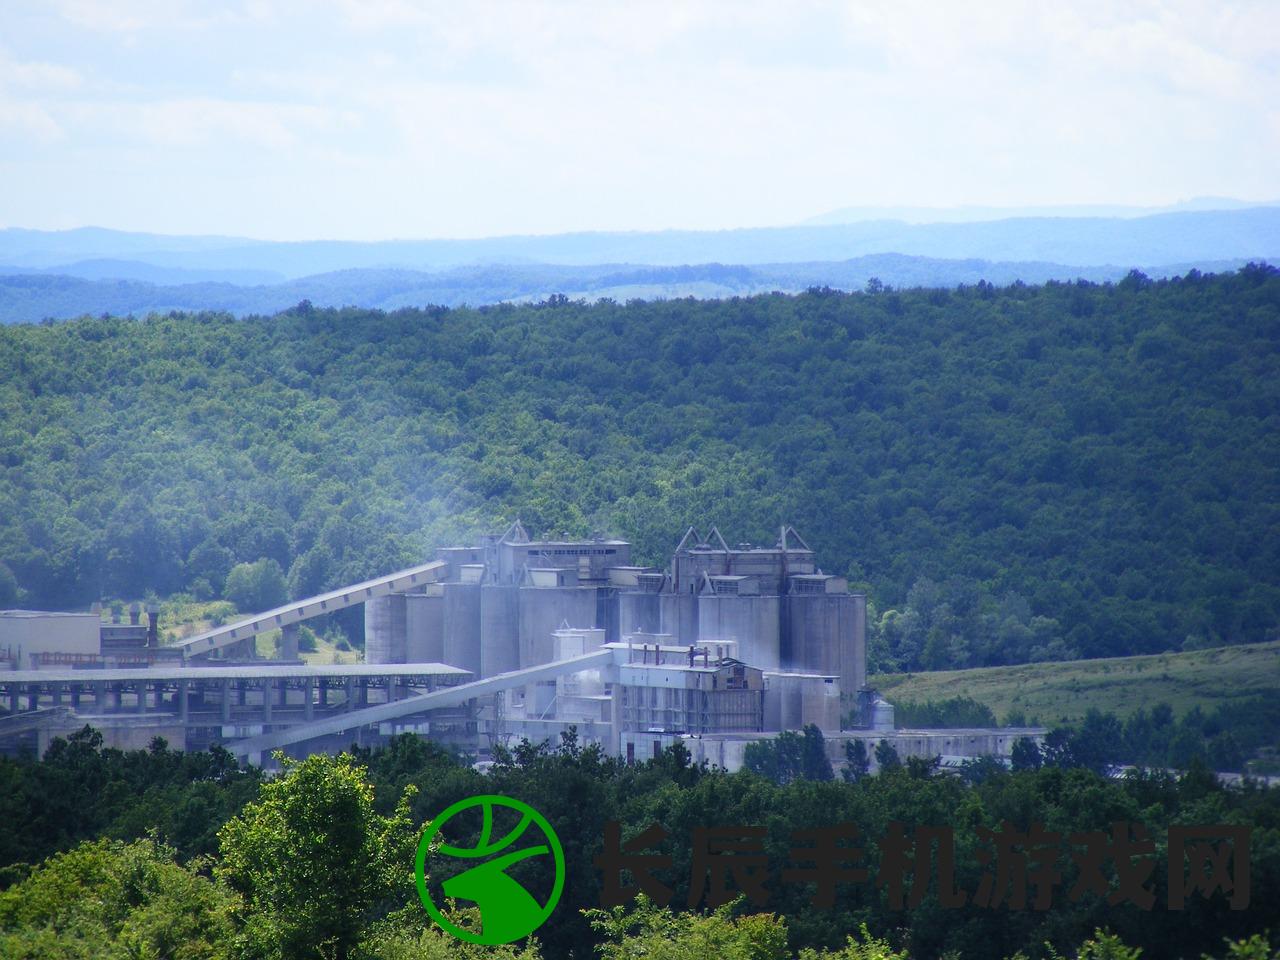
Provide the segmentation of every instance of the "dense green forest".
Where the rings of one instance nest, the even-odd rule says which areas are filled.
[[[776,960],[1002,960],[1006,958],[1133,960],[1137,955],[1172,960],[1225,955],[1224,939],[1253,941],[1228,953],[1242,960],[1271,960],[1280,918],[1280,792],[1251,784],[1226,790],[1201,768],[1177,779],[1157,773],[1107,781],[1058,748],[1047,766],[1012,772],[977,761],[964,777],[940,776],[921,758],[886,765],[882,775],[838,778],[814,765],[783,783],[746,771],[734,774],[691,765],[682,747],[634,767],[579,745],[570,733],[557,748],[522,743],[482,776],[426,739],[398,737],[385,749],[331,758],[318,754],[270,779],[234,767],[224,752],[176,754],[157,741],[148,752],[104,750],[96,733],[87,730],[53,746],[42,761],[0,759],[0,956],[18,958],[128,957],[427,958],[498,956],[554,960],[605,958]],[[507,950],[475,950],[453,941],[429,923],[416,899],[410,865],[421,825],[458,800],[491,792],[523,800],[545,815],[565,847],[566,881],[561,902],[532,943]],[[1165,838],[1171,826],[1250,826],[1249,905],[1232,910],[1226,892],[1193,893],[1182,910],[1170,910]],[[739,900],[719,912],[687,909],[695,827],[764,827],[768,903]],[[654,875],[675,893],[667,909],[641,903],[601,913],[602,872],[594,863],[612,819],[628,840],[657,823],[668,835],[652,846],[673,860]],[[945,905],[937,882],[911,901],[910,891],[882,883],[897,821],[908,835],[918,826],[954,829],[955,883],[972,898],[964,905]],[[778,882],[791,862],[792,831],[824,829],[856,824],[869,879],[837,883],[832,904],[815,903],[813,882]],[[1151,908],[1110,896],[1118,879],[1110,861],[1100,865],[1100,887],[1082,885],[1084,833],[1109,838],[1115,821],[1143,825],[1149,833],[1157,866],[1139,882],[1153,897]],[[991,840],[982,830],[1027,831],[1037,822],[1058,838],[1029,860],[1027,908],[972,903],[995,866],[981,858]],[[548,888],[541,859],[511,869],[528,890]],[[474,847],[478,824],[457,826],[448,842]],[[432,860],[431,885],[467,865]],[[1059,861],[1060,876],[1049,879],[1034,866],[1045,856]],[[1042,881],[1055,889],[1047,909],[1032,908]]]
[[[177,594],[217,598],[236,564],[274,560],[295,597],[392,569],[518,515],[535,533],[610,531],[635,541],[639,560],[661,565],[687,525],[716,523],[729,539],[771,543],[779,522],[793,522],[818,552],[821,565],[866,587],[873,605],[872,668],[913,669],[1161,651],[1274,638],[1280,616],[1280,270],[1253,265],[1231,274],[1152,281],[1135,272],[1120,282],[896,291],[874,282],[855,295],[823,289],[738,299],[583,304],[558,296],[536,305],[471,309],[321,310],[304,303],[277,316],[240,319],[211,314],[92,319],[0,328],[0,605],[72,607],[95,599]]]

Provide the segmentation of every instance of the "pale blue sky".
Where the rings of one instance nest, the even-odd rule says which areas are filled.
[[[0,9],[0,226],[63,228],[87,224],[174,233],[225,233],[277,239],[475,236],[591,229],[719,228],[788,223],[843,206],[1096,203],[1163,204],[1199,195],[1280,199],[1280,0],[1251,3],[1072,2],[866,3],[444,2],[389,0],[186,2],[180,0],[8,0]]]

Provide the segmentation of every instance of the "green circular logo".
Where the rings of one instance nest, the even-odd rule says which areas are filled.
[[[436,923],[458,939],[482,945],[508,944],[529,935],[546,921],[561,897],[565,878],[565,863],[562,845],[546,818],[527,804],[501,795],[476,795],[452,804],[427,826],[418,843],[415,861],[417,891],[426,910]],[[474,847],[459,847],[441,842],[434,856],[485,861],[444,881],[442,888],[448,898],[475,902],[481,914],[481,934],[465,929],[445,917],[430,895],[426,879],[426,862],[432,842],[450,819],[478,807],[481,815],[479,839]],[[544,905],[505,871],[514,864],[540,856],[551,856],[554,864],[554,881],[552,890]],[[519,821],[509,831],[495,839],[495,809],[507,809],[519,815]],[[535,825],[543,836],[503,854],[527,833]]]

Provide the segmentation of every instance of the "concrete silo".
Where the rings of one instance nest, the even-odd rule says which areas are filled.
[[[661,632],[661,616],[660,595],[656,593],[630,591],[619,593],[619,618],[620,636],[624,638],[629,635],[639,633],[652,634]]]
[[[482,588],[480,608],[480,678],[518,669],[520,665],[519,605],[519,589],[516,585],[496,584],[485,584]]]
[[[528,585],[519,588],[519,668],[525,668],[551,662],[554,658],[554,646],[553,633],[566,624],[570,627],[595,627],[597,611],[596,590],[590,587],[566,586],[542,586]]]
[[[443,663],[471,671],[480,677],[481,623],[481,583],[477,582],[449,583],[443,585],[444,614]]]
[[[777,596],[738,595],[704,592],[698,599],[698,642],[707,643],[727,639],[737,641],[737,658],[750,665],[768,671],[776,671],[782,668],[780,645],[781,623],[780,609],[781,598]]]
[[[406,663],[444,663],[444,607],[443,586],[435,583],[423,594],[406,595]]]
[[[364,604],[365,634],[365,661],[371,664],[398,664],[406,662],[407,645],[406,598],[403,594],[390,594],[385,596],[367,599]]]
[[[860,594],[848,594],[845,582],[839,578],[810,576],[792,578],[792,592],[787,596],[783,649],[783,668],[787,670],[838,676],[842,691],[852,693],[865,684],[865,597]]]

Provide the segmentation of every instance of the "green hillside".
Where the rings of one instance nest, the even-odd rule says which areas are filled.
[[[908,674],[881,674],[869,681],[893,702],[920,703],[965,696],[991,708],[1001,722],[1013,711],[1047,725],[1079,721],[1092,709],[1126,718],[1138,710],[1160,703],[1168,704],[1179,717],[1196,707],[1207,713],[1221,705],[1253,696],[1280,697],[1280,641],[1182,653]]]
[[[1280,271],[1251,266],[1236,273],[1153,282],[1136,273],[1119,282],[897,291],[872,282],[866,292],[582,305],[557,296],[537,305],[384,311],[299,308],[244,320],[212,314],[93,319],[0,328],[0,605],[62,607],[147,594],[218,598],[234,564],[272,559],[296,596],[393,569],[517,515],[536,533],[609,531],[635,541],[639,561],[662,564],[687,525],[716,523],[731,541],[771,542],[780,522],[793,522],[817,551],[822,567],[865,585],[875,609],[871,651],[877,668],[911,670],[1146,653],[1275,639],[1280,613]]]

